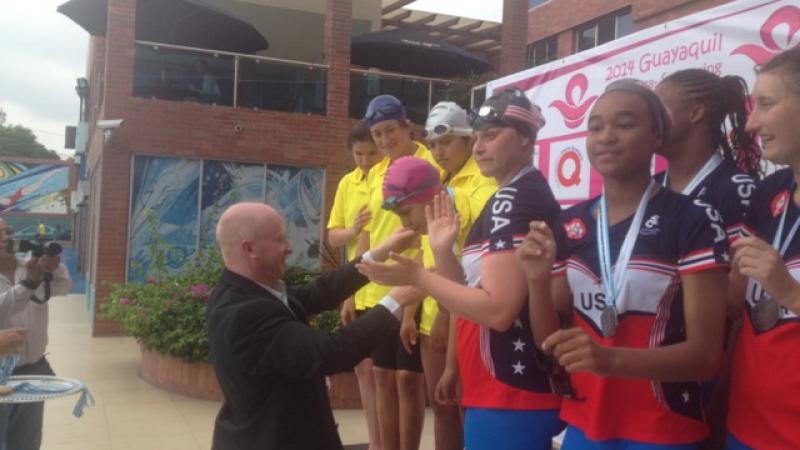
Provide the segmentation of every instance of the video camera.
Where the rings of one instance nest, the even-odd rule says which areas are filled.
[[[45,255],[50,256],[57,256],[61,254],[63,250],[62,246],[55,241],[45,242],[26,240],[17,240],[9,239],[7,242],[7,251],[10,253],[24,253],[31,252],[32,256],[37,258]]]

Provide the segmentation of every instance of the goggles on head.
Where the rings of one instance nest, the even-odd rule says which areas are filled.
[[[479,119],[489,124],[498,125],[506,127],[512,127],[515,125],[504,118],[502,114],[495,108],[491,106],[485,105],[480,107],[477,111],[473,110],[469,111],[469,121],[473,128]]]
[[[425,138],[429,141],[433,141],[447,135],[453,134],[463,136],[469,136],[472,134],[472,130],[468,128],[452,127],[448,124],[439,124],[430,129],[425,129]]]
[[[384,199],[381,206],[384,209],[390,211],[394,211],[401,207],[402,203],[421,194],[433,186],[436,180],[430,180],[411,192],[400,195],[394,195]],[[392,185],[387,185],[394,190],[405,191],[405,189]]]

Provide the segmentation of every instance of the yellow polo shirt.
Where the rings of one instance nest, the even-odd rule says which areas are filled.
[[[369,231],[370,243],[370,248],[374,248],[398,229],[402,228],[402,224],[398,215],[381,207],[383,202],[383,181],[391,163],[391,159],[387,157],[370,169],[368,177],[369,195],[368,207],[371,213],[371,220],[364,230]],[[356,309],[361,310],[374,307],[392,288],[371,282],[357,292],[355,299]],[[429,162],[441,173],[441,169],[433,158],[429,150],[424,144],[415,141],[416,149],[413,155]],[[419,250],[408,250],[402,254],[412,258],[416,257]]]
[[[482,175],[473,156],[470,156],[458,172],[450,176],[446,183],[447,186],[459,189],[465,192],[470,203],[470,226],[477,220],[490,197],[497,191],[498,187],[494,178],[486,177]]]
[[[367,205],[369,197],[369,191],[367,183],[367,178],[361,168],[358,167],[344,176],[340,181],[337,188],[327,228],[330,230],[335,229],[343,229],[350,228],[354,223],[357,215],[361,208]],[[358,240],[358,235],[355,238],[346,244],[346,253],[348,262],[354,259]]]
[[[459,231],[458,236],[454,250],[455,256],[460,257],[463,246],[469,232],[472,226],[470,207],[471,203],[466,191],[456,188],[447,188],[450,194],[459,218]],[[428,296],[423,301],[419,331],[425,335],[430,335],[434,320],[438,314],[438,302],[432,297]],[[429,268],[435,267],[435,259],[430,246],[428,236],[424,235],[421,239],[423,256],[423,261],[424,267]]]

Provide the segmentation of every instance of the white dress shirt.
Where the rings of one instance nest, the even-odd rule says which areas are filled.
[[[15,328],[26,328],[24,343],[19,349],[20,359],[17,366],[31,364],[39,360],[44,354],[47,345],[48,303],[39,304],[30,299],[35,294],[37,298],[44,299],[44,282],[35,290],[31,290],[18,283],[27,278],[27,271],[25,267],[25,260],[17,258],[17,265],[14,276],[14,284],[0,273],[0,329]],[[65,266],[61,264],[53,274],[53,279],[51,283],[51,297],[67,295],[72,285],[71,279]]]

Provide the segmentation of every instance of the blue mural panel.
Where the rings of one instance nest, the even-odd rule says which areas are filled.
[[[215,227],[220,215],[229,206],[238,202],[247,201],[264,202],[265,165],[259,164],[249,164],[210,160],[203,161],[201,228],[201,245],[212,245],[215,241]]]
[[[266,201],[281,212],[286,221],[287,233],[294,250],[288,259],[288,264],[314,269],[320,268],[320,246],[323,199],[324,173],[322,169],[267,164],[267,188]]]
[[[64,165],[44,164],[26,164],[15,162],[0,162],[0,212],[16,211],[20,212],[65,214],[69,211],[67,204],[69,180],[69,167]]]
[[[143,156],[135,156],[129,243],[129,262],[128,281],[145,282],[148,276],[156,275],[150,250],[152,246],[158,246],[164,253],[164,269],[171,273],[179,272],[186,262],[192,258],[197,250],[199,213],[198,200],[198,192],[200,177],[200,161],[174,158]]]

